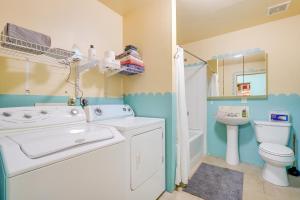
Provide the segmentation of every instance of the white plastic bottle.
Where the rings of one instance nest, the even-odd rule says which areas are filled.
[[[82,60],[82,54],[79,48],[75,43],[72,48],[72,50],[74,53],[73,57],[72,55],[73,61],[78,61]]]
[[[94,46],[95,45],[90,45],[90,47],[88,51],[88,59],[91,60],[95,60],[96,58],[96,50]]]

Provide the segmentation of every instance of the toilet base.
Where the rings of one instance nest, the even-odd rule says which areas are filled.
[[[263,178],[267,181],[275,185],[282,186],[288,186],[289,184],[288,180],[287,173],[285,166],[281,167],[276,166],[266,163],[265,162],[264,168],[262,174]]]

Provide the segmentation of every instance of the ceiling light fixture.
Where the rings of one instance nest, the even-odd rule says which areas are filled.
[[[243,54],[237,54],[232,57],[236,58],[239,58],[243,56]]]

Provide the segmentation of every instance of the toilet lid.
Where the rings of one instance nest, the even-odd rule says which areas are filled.
[[[259,148],[260,150],[273,155],[280,156],[293,156],[294,154],[292,150],[292,149],[289,148],[283,145],[277,144],[267,143],[264,143],[260,144]]]

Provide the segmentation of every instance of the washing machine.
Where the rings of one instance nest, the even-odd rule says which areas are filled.
[[[127,182],[126,191],[127,191],[126,198],[128,200],[153,200],[158,198],[165,190],[165,120],[158,118],[136,117],[131,107],[127,105],[93,105],[85,107],[87,118],[89,123],[110,126],[112,126],[119,130],[125,138],[126,148],[125,152],[126,156],[126,161],[123,165],[124,169],[126,169],[126,173],[121,177]]]
[[[85,113],[81,107],[75,107],[60,106],[56,107],[34,107],[0,108],[0,150],[1,154],[0,159],[0,200],[81,200],[85,199],[90,200],[121,200],[126,194],[125,188],[126,184],[125,180],[120,179],[126,171],[123,167],[123,163],[126,162],[124,153],[126,149],[125,138],[116,128],[104,125],[87,123]]]

